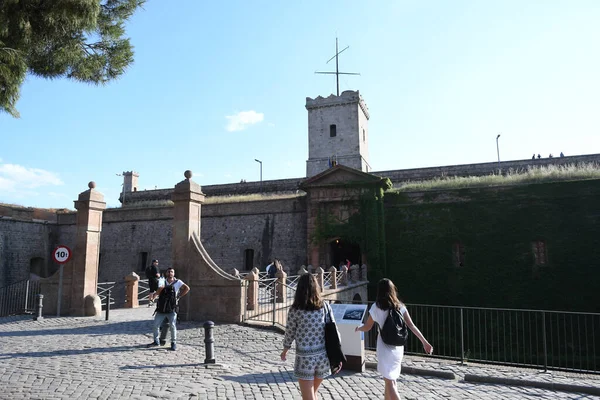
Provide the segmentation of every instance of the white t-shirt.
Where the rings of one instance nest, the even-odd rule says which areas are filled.
[[[174,290],[175,288],[176,295],[178,294],[179,290],[184,284],[184,283],[182,280],[178,279],[177,278],[173,284]],[[166,283],[167,283],[165,278],[161,278],[161,280],[159,280],[159,287],[164,287]]]

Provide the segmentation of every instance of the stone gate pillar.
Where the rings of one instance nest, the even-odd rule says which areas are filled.
[[[76,231],[76,242],[73,251],[71,292],[70,315],[79,316],[90,316],[100,314],[101,310],[98,301],[94,301],[97,296],[98,267],[100,248],[100,237],[103,211],[106,207],[103,194],[95,190],[95,183],[91,181],[88,185],[89,189],[79,194],[78,200],[73,203],[77,210]],[[90,306],[86,310],[86,303]],[[85,298],[91,298],[87,302]]]
[[[189,285],[191,276],[190,269],[192,267],[189,257],[190,240],[195,233],[200,237],[201,213],[201,206],[204,201],[205,196],[201,190],[201,186],[191,180],[192,176],[192,171],[186,170],[184,174],[185,179],[177,184],[175,186],[172,196],[172,201],[174,202],[173,215],[172,240],[172,266],[175,270],[175,276],[181,279]],[[189,320],[189,300],[190,296],[185,296],[180,305],[180,316],[185,320]]]

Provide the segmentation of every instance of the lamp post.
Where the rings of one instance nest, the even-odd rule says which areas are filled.
[[[499,151],[499,147],[498,140],[501,135],[499,133],[496,138],[497,148],[498,163],[498,167],[500,170],[500,162]]]
[[[261,161],[257,159],[254,160],[260,164],[260,190],[262,193],[262,161]]]

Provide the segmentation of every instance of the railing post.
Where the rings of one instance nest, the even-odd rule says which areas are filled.
[[[272,283],[273,287],[272,306],[273,306],[272,315],[272,325],[275,326],[276,318],[277,297],[277,292],[276,294],[277,288],[277,279],[275,279]]]
[[[340,285],[343,286],[347,286],[348,284],[348,267],[345,265],[343,265],[341,269],[342,273],[341,276],[341,280]]]
[[[318,285],[322,293],[323,291],[324,293],[324,272],[323,268],[319,266],[319,267],[316,268],[316,276]]]
[[[329,271],[331,275],[331,280],[330,278],[331,284],[331,289],[337,289],[337,269],[333,266],[329,268]]]
[[[543,336],[544,356],[544,372],[548,371],[547,347],[546,330],[546,324],[545,313],[546,312],[542,311],[542,318]]]
[[[258,280],[259,280],[258,269],[255,267],[248,273],[244,279],[248,282],[247,297],[245,300],[247,303],[246,310],[256,310],[258,306],[259,285]]]
[[[106,313],[105,320],[108,321],[109,319],[110,304],[111,298],[111,289],[108,289],[106,300]]]
[[[309,273],[305,266],[303,264],[303,267],[302,265],[298,271],[298,275],[303,275]]]
[[[361,281],[368,281],[367,270],[368,268],[366,264],[362,264],[361,269]]]
[[[276,283],[276,292],[277,302],[280,303],[285,303],[285,299],[287,298],[287,289],[286,285],[287,281],[287,274],[284,270],[279,270],[276,275],[277,280]]]
[[[206,321],[203,325],[205,332],[205,340],[204,338],[205,346],[205,357],[204,364],[215,364],[214,351],[214,343],[213,332],[214,322],[210,321]]]
[[[126,283],[126,299],[125,308],[135,308],[139,307],[139,303],[138,294],[139,290],[138,285],[139,287],[139,281],[140,277],[134,272],[130,273],[132,274],[127,275],[124,279]]]
[[[359,266],[356,264],[355,264],[350,267],[351,282],[355,283],[359,281],[360,281],[360,275]]]
[[[27,312],[28,306],[29,287],[29,285],[30,281],[28,279],[26,282],[26,290],[25,299],[24,312]]]
[[[249,281],[245,280],[242,280],[243,284],[243,296],[244,302],[243,300],[244,308],[244,312],[243,321],[245,322],[247,321],[248,301],[248,291]]]
[[[461,365],[464,365],[464,354],[465,356],[464,349],[464,324],[463,313],[463,309],[461,306],[460,311],[460,330],[461,350]]]
[[[37,297],[37,310],[34,320],[43,320],[42,312],[43,308],[43,296],[42,294],[38,294]]]

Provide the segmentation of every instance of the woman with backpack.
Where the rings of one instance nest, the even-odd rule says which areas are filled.
[[[396,287],[391,280],[384,278],[378,282],[378,286],[376,302],[370,307],[368,321],[363,325],[356,327],[355,331],[367,332],[377,323],[380,329],[383,327],[391,309],[398,310],[407,326],[421,342],[426,353],[432,354],[433,348],[413,322],[404,304],[399,301]],[[382,339],[382,334],[378,335],[376,352],[378,361],[377,366],[378,372],[382,375],[385,385],[384,400],[393,400],[400,399],[397,390],[396,381],[399,377],[401,370],[401,363],[403,358],[404,346],[395,346],[386,344]]]
[[[287,353],[295,339],[296,343],[296,353],[294,369],[294,376],[298,379],[301,393],[303,400],[309,400],[316,399],[318,389],[324,378],[330,375],[331,366],[325,349],[325,318],[327,307],[322,300],[318,284],[313,274],[303,274],[298,281],[294,301],[288,313],[286,329],[284,340],[284,349],[281,354],[281,360],[285,362]],[[337,369],[341,369],[341,361]]]

